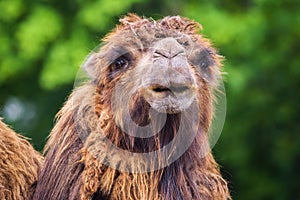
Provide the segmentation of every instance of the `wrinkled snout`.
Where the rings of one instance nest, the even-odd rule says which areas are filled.
[[[151,64],[148,64],[146,70],[147,72],[143,78],[143,92],[146,99],[154,109],[162,112],[175,113],[179,112],[186,108],[190,105],[193,100],[194,95],[195,81],[192,74],[187,58],[186,51],[174,38],[165,38],[156,43],[153,48],[152,55]]]

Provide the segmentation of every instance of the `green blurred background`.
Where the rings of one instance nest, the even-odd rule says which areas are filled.
[[[226,56],[225,69],[228,73],[225,84],[227,92],[227,117],[221,137],[213,150],[217,160],[221,165],[224,176],[229,180],[233,198],[238,200],[269,199],[277,200],[300,199],[300,91],[300,0],[294,0],[179,0],[175,1],[159,0],[32,0],[0,0],[0,116],[17,131],[31,138],[36,149],[41,150],[53,125],[55,115],[73,88],[73,83],[77,70],[87,54],[97,45],[102,37],[115,26],[120,16],[132,12],[156,19],[168,15],[181,15],[194,19],[204,26],[203,34],[211,39],[222,55]]]

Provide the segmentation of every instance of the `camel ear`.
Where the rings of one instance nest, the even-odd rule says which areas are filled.
[[[96,67],[97,60],[97,54],[95,53],[91,53],[85,60],[82,66],[85,71],[87,72],[88,76],[94,79],[97,77],[97,65]]]

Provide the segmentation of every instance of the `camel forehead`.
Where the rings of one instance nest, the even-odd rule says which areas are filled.
[[[176,39],[179,44],[186,47],[195,46],[196,42],[196,39],[191,36],[187,35],[187,34],[172,30],[170,30],[163,28],[159,28],[153,27],[155,28],[147,27],[143,26],[135,29],[131,29],[129,30],[127,29],[116,33],[109,41],[110,45],[117,46],[122,49],[126,48],[127,50],[131,49],[141,50],[145,51],[154,46],[158,42],[166,38],[172,38]]]
[[[192,43],[199,43],[199,40],[201,40],[201,36],[198,32],[202,29],[201,25],[194,21],[184,18],[177,16],[166,17],[160,20],[155,21],[154,19],[141,18],[135,15],[129,15],[120,20],[121,24],[117,26],[115,30],[106,37],[104,41],[117,44],[130,48],[143,48],[144,50],[154,45],[158,41],[162,39],[170,37],[175,39],[181,44],[186,46],[196,45]]]

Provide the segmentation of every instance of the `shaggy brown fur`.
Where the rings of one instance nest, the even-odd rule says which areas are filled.
[[[42,156],[37,152],[34,149],[28,141],[22,136],[17,134],[12,130],[5,125],[0,118],[0,199],[11,200],[20,200],[27,199],[28,196],[30,196],[30,187],[37,179],[38,172],[42,163]]]
[[[207,134],[213,116],[213,90],[217,85],[220,78],[220,58],[207,39],[196,33],[202,28],[198,23],[178,16],[165,18],[159,21],[143,18],[131,14],[120,20],[121,24],[104,39],[104,43],[99,52],[94,53],[86,60],[85,67],[92,80],[79,88],[75,89],[58,115],[58,119],[45,149],[46,155],[44,167],[40,173],[34,197],[35,200],[79,200],[101,199],[118,200],[181,200],[188,199],[209,200],[213,199],[218,200],[230,199],[226,181],[221,177],[218,166],[209,150]],[[200,107],[196,131],[193,131],[195,124],[188,124],[193,120],[177,106],[177,100],[163,104],[164,100],[159,96],[169,93],[171,89],[155,85],[139,90],[141,82],[158,78],[161,82],[169,77],[171,81],[188,81],[192,83],[196,99],[193,103]],[[122,154],[115,154],[115,149],[108,146],[103,137],[107,138],[112,144],[127,152],[142,153],[152,152],[163,148],[179,135],[180,118],[186,118],[187,134],[197,132],[188,149],[175,161],[163,166],[165,156],[171,157],[176,150],[176,146],[172,147],[170,151],[158,155],[158,160],[145,160],[137,158],[129,158],[126,153]],[[166,123],[158,133],[154,127],[152,137],[144,138],[132,137],[137,131],[134,127],[127,127],[126,134],[123,130],[128,118],[122,104],[126,98],[127,93],[132,96],[128,103],[131,119],[141,126],[148,125],[150,120],[157,127],[162,107],[166,108]],[[161,68],[145,67],[145,63],[163,62],[174,59],[173,68],[178,64],[178,71],[183,74],[184,78],[173,78],[163,71],[169,67],[161,64]],[[129,169],[137,169],[133,172],[118,170],[107,164],[114,164],[119,167],[127,163]],[[169,44],[161,45],[160,41],[168,41],[174,45],[169,52],[162,52]],[[185,143],[190,139],[189,135],[181,135],[177,142]],[[151,102],[158,118],[149,115]],[[114,96],[118,84],[121,84],[120,96]],[[175,92],[180,92],[185,89],[177,83]],[[169,53],[177,48],[178,53],[170,58]],[[114,156],[110,163],[106,162],[110,155]],[[146,91],[153,90],[150,96]],[[187,54],[182,54],[182,48]],[[148,163],[147,170],[143,171]],[[187,62],[188,66],[183,67]]]

